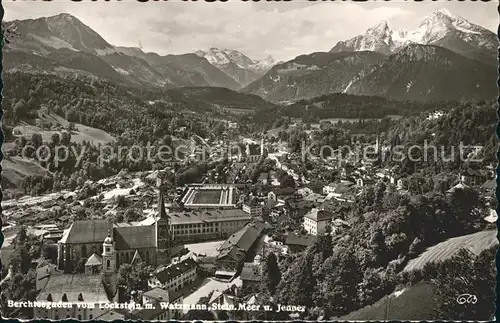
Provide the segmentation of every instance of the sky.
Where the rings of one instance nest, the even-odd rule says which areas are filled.
[[[97,1],[70,2],[70,0],[36,1],[24,1],[2,0],[5,11],[4,20],[36,18],[64,13],[70,13],[97,32],[108,42],[117,46],[141,47],[145,52],[155,52],[162,55],[188,53],[213,47],[235,49],[254,59],[262,59],[270,55],[277,59],[285,61],[302,54],[320,51],[328,51],[339,41],[348,39],[363,33],[369,28],[384,20],[388,21],[389,25],[392,29],[412,30],[417,28],[421,21],[434,9],[445,8],[454,14],[461,16],[473,23],[480,25],[496,33],[498,26],[497,1],[484,2],[432,1],[418,2],[397,0],[390,2],[307,2],[303,0],[292,2],[245,2],[238,0],[230,0],[224,3],[182,2],[175,0],[141,3],[135,0],[113,0],[109,2]]]

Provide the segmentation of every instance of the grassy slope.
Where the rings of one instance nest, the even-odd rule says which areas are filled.
[[[420,283],[402,291],[396,292],[384,297],[372,305],[363,308],[340,318],[337,320],[426,320],[433,320],[437,319],[435,312],[438,303],[435,297],[434,288],[431,284],[425,283]]]
[[[431,247],[416,258],[409,261],[404,270],[409,271],[417,269],[422,269],[426,263],[439,261],[443,261],[450,258],[458,251],[462,248],[467,248],[475,254],[479,254],[481,252],[499,243],[496,236],[496,230],[487,230],[459,237],[455,237]]]
[[[103,130],[86,126],[81,124],[74,124],[77,130],[72,132],[71,137],[73,142],[81,143],[84,140],[88,142],[100,143],[104,144],[109,143],[115,140],[115,138]],[[47,130],[42,130],[40,127],[23,122],[14,128],[14,134],[17,136],[23,136],[29,140],[34,133],[40,133],[44,141],[50,141],[51,135],[59,131]],[[40,114],[39,119],[44,122],[50,123],[55,126],[67,127],[69,123],[67,120],[54,114]]]

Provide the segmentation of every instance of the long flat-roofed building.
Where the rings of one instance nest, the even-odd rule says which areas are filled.
[[[180,241],[184,242],[209,240],[226,238],[243,227],[252,220],[252,216],[240,209],[193,209],[191,210],[179,211],[169,213],[172,236],[175,241]]]

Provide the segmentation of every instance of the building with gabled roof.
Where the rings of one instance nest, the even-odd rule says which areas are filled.
[[[227,270],[238,271],[242,266],[247,255],[256,244],[264,231],[265,225],[261,222],[256,222],[245,226],[244,228],[231,235],[218,249],[219,253],[217,257],[217,267],[221,270]]]
[[[192,284],[196,280],[197,274],[197,268],[198,266],[195,260],[191,258],[182,261],[157,270],[154,274],[152,274],[148,281],[148,286],[151,288],[161,288],[166,289],[170,291],[178,291],[187,285]]]
[[[326,232],[327,225],[331,222],[333,217],[333,213],[323,209],[314,208],[308,213],[304,217],[304,222],[303,224],[306,231],[310,234],[314,235],[318,235]]]

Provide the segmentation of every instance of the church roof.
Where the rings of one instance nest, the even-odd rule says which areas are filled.
[[[156,246],[155,231],[155,227],[151,225],[152,226],[140,226],[118,227],[114,228],[114,236],[115,246],[116,250],[139,249],[146,248],[153,248]]]
[[[109,230],[112,230],[112,225],[109,221],[105,220],[94,220],[89,220],[77,221],[72,224],[69,229],[64,234],[60,242],[69,244],[88,243],[102,243],[107,236]]]
[[[100,256],[95,253],[93,253],[88,259],[85,265],[86,266],[93,266],[102,265],[102,260],[101,256]]]

